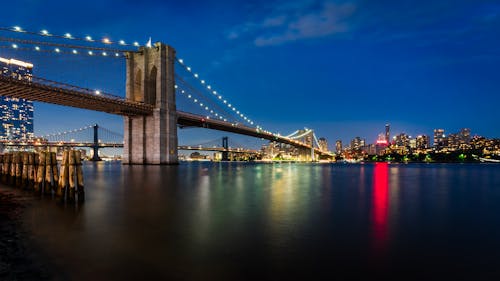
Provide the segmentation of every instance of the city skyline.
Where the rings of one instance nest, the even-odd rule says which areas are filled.
[[[454,133],[467,126],[475,134],[491,138],[499,137],[500,125],[490,116],[499,100],[494,95],[500,88],[495,82],[494,69],[499,57],[493,46],[499,42],[494,33],[500,22],[498,15],[500,7],[492,2],[474,3],[455,3],[444,1],[424,5],[416,2],[393,3],[381,2],[374,4],[361,1],[293,1],[249,2],[239,5],[231,2],[203,3],[188,2],[182,3],[151,1],[141,4],[117,5],[90,1],[86,7],[66,5],[61,2],[20,1],[4,5],[13,12],[5,15],[2,25],[9,27],[16,25],[32,30],[46,29],[62,34],[69,32],[81,35],[91,34],[96,37],[108,36],[115,40],[121,39],[162,41],[177,48],[177,54],[233,101],[243,111],[267,129],[285,134],[304,127],[314,128],[318,136],[328,139],[331,151],[335,140],[340,139],[346,143],[356,136],[365,137],[368,142],[374,142],[386,123],[391,123],[391,132],[404,132],[410,135],[431,134],[434,129],[441,128]],[[95,59],[89,62],[86,58],[46,55],[2,49],[0,55],[35,63],[34,73],[47,78],[124,95],[124,62],[110,59]],[[108,127],[123,128],[122,118],[111,115],[35,103],[35,135],[58,131],[46,124],[57,120],[61,129],[77,128],[98,121]],[[180,139],[211,138],[224,133],[180,130]],[[23,4],[33,6],[30,10],[19,9]],[[91,14],[97,20],[88,20]],[[73,66],[68,69],[68,59]]]

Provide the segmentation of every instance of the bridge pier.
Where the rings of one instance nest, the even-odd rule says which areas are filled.
[[[101,159],[98,154],[99,145],[98,134],[98,129],[99,127],[96,123],[93,127],[93,135],[94,133],[93,142],[93,148],[92,146],[93,152],[93,156],[91,160],[94,161],[101,161]]]
[[[222,152],[222,156],[221,160],[224,161],[230,161],[229,156],[228,147],[229,149],[228,142],[228,138],[227,136],[222,138],[222,147],[226,150]]]
[[[177,119],[175,99],[175,78],[174,73],[175,51],[172,47],[157,42],[152,48],[143,47],[138,52],[127,52],[127,71],[126,98],[133,101],[149,104],[154,106],[153,114],[146,116],[132,116],[124,117],[124,141],[123,164],[178,164],[177,137]]]

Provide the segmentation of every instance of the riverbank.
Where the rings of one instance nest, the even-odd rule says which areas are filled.
[[[42,263],[42,259],[36,257],[39,256],[30,244],[29,235],[23,230],[22,223],[22,216],[24,211],[32,198],[22,195],[22,193],[16,190],[0,186],[0,280],[6,281],[17,280],[51,280],[51,275],[47,269]]]

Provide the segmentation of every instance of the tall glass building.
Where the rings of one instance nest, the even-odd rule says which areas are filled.
[[[30,139],[34,137],[33,116],[33,103],[24,99],[5,97],[1,96],[0,99],[0,139]],[[13,59],[7,59],[0,57],[0,75],[12,77],[12,78],[22,80],[22,79],[31,80],[33,65],[25,62]]]

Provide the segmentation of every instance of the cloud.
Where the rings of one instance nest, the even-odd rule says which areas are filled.
[[[259,47],[265,46],[278,45],[294,41],[326,37],[334,34],[348,31],[349,29],[346,19],[353,14],[355,10],[355,6],[351,3],[337,4],[332,2],[302,1],[295,1],[297,2],[277,4],[265,18],[259,21],[248,22],[235,28],[228,33],[227,38],[232,40],[244,37],[250,37],[254,44]]]

